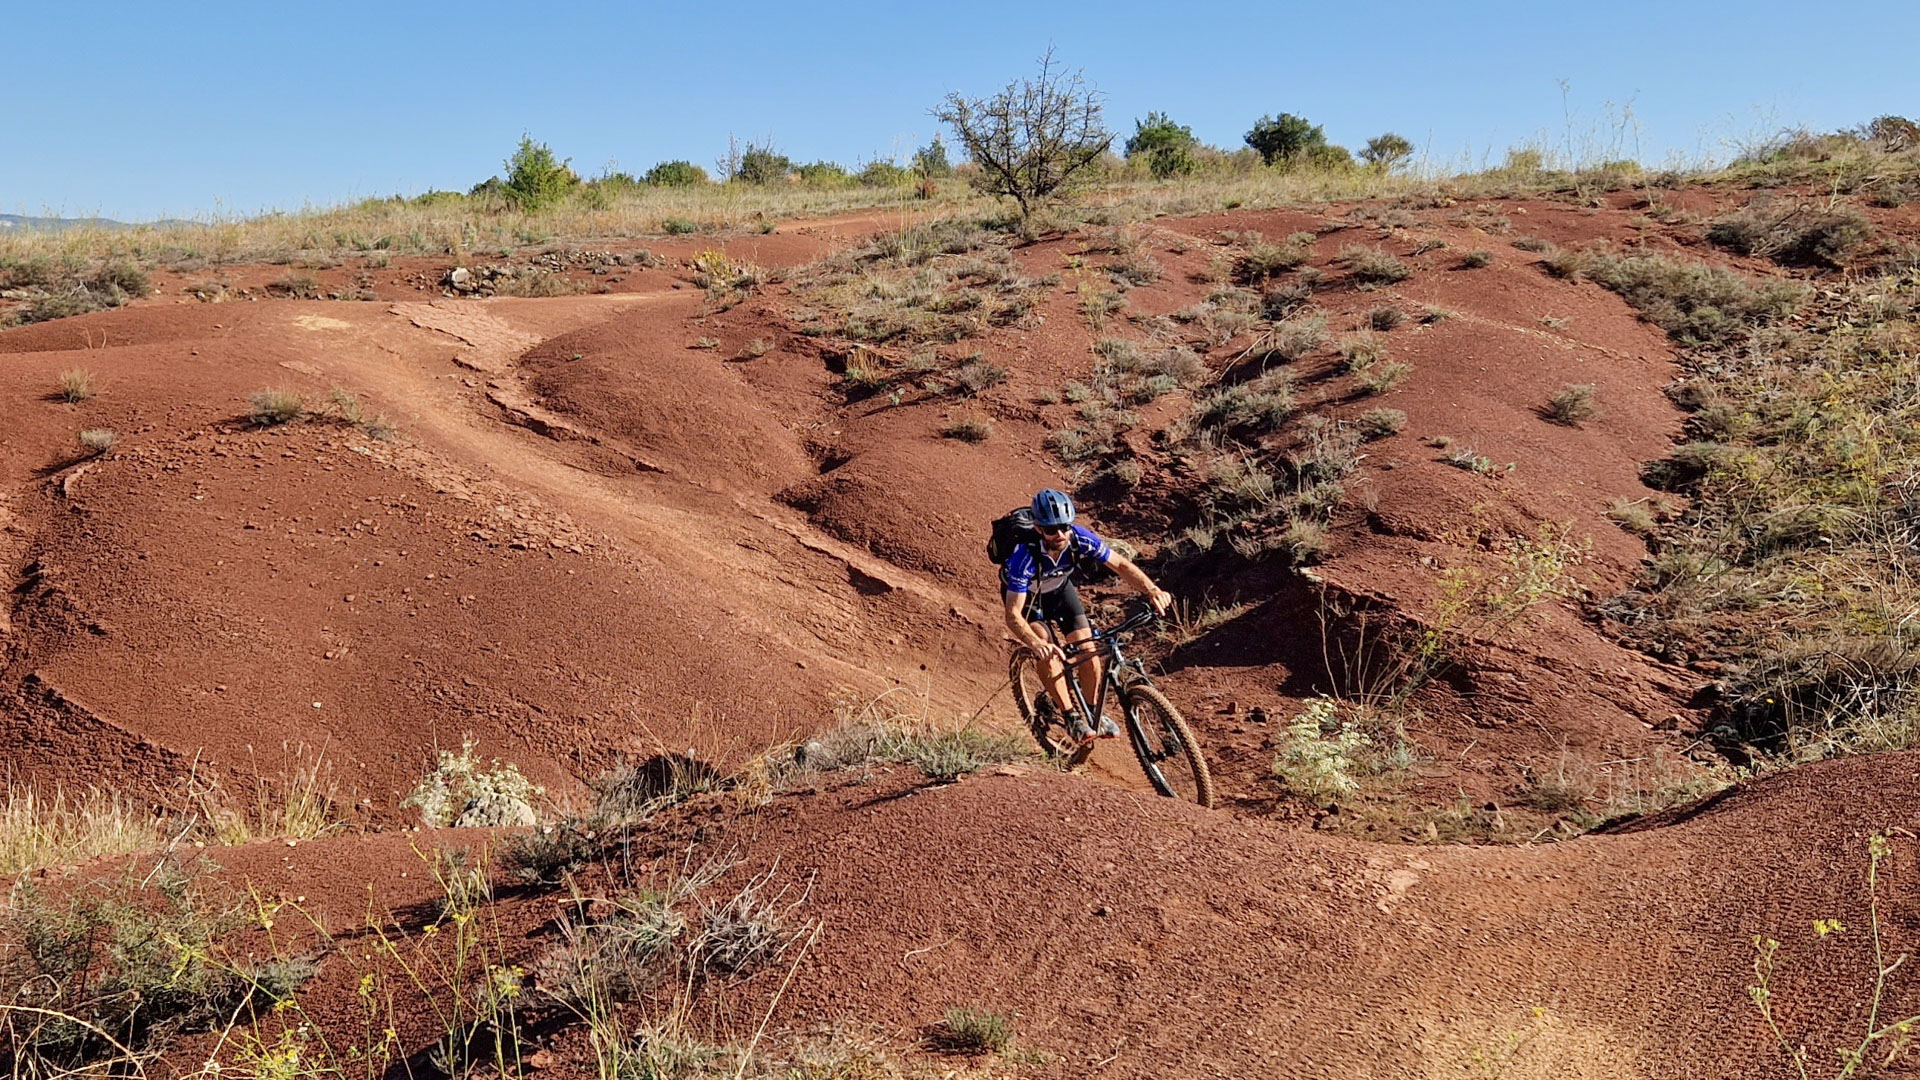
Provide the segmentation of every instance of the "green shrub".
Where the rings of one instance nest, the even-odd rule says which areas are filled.
[[[1265,165],[1290,164],[1308,155],[1311,150],[1327,145],[1322,127],[1312,123],[1303,117],[1283,112],[1278,117],[1262,116],[1244,136],[1245,143],[1259,153]]]
[[[1274,774],[1294,793],[1319,801],[1333,801],[1356,792],[1360,786],[1352,774],[1359,754],[1371,744],[1371,739],[1350,721],[1341,719],[1339,702],[1325,697],[1316,697],[1305,702],[1302,713],[1288,726],[1286,739],[1272,766]]]
[[[50,892],[29,878],[16,883],[0,921],[0,938],[11,946],[0,950],[0,1061],[7,1062],[9,1075],[44,1077],[79,1074],[112,1075],[139,1065],[124,1056],[160,1051],[175,1035],[225,1022],[254,1003],[267,1003],[290,994],[313,970],[313,965],[284,962],[244,969],[215,959],[215,944],[241,925],[236,905],[212,894],[202,883],[200,867],[170,857],[149,869],[130,866],[117,878],[78,883]]]
[[[1195,419],[1199,428],[1225,430],[1256,437],[1278,429],[1293,412],[1295,401],[1290,379],[1284,371],[1272,371],[1251,382],[1226,386],[1195,402]]]
[[[1390,331],[1405,323],[1407,316],[1403,310],[1394,305],[1383,305],[1371,309],[1367,315],[1367,323],[1372,329],[1380,331]]]
[[[1389,132],[1370,139],[1359,156],[1371,168],[1379,172],[1391,171],[1413,154],[1414,148],[1412,142],[1397,134]]]
[[[646,184],[661,187],[695,187],[709,183],[710,179],[705,169],[686,160],[675,160],[657,164],[644,175],[643,180]]]
[[[1128,159],[1143,158],[1147,161],[1150,173],[1157,179],[1190,174],[1196,170],[1198,163],[1195,152],[1199,145],[1190,128],[1173,122],[1165,113],[1151,111],[1145,119],[1136,121],[1136,132],[1125,143],[1125,155]]]
[[[568,167],[568,162],[559,160],[545,144],[537,143],[528,135],[523,135],[518,148],[506,162],[506,177],[502,185],[502,193],[509,202],[524,210],[537,211],[553,204],[580,183],[579,177]]]
[[[1406,414],[1401,410],[1389,408],[1375,408],[1364,413],[1358,420],[1358,427],[1364,438],[1371,439],[1385,438],[1399,432],[1404,428],[1407,418]]]
[[[676,217],[662,219],[661,226],[662,231],[669,235],[684,235],[696,232],[699,228],[698,224],[688,219]]]
[[[941,1048],[957,1053],[975,1054],[1004,1052],[1012,1042],[1013,1028],[1011,1021],[996,1013],[975,1007],[956,1007],[948,1009],[934,1038]]]
[[[785,181],[794,170],[794,163],[786,156],[775,151],[771,145],[759,145],[750,143],[740,157],[736,167],[729,179],[736,179],[750,184],[763,185]]]
[[[886,188],[895,188],[905,186],[914,182],[914,173],[897,165],[890,161],[877,160],[864,167],[857,175],[857,182],[867,187]]]
[[[1470,269],[1481,268],[1491,264],[1493,260],[1492,252],[1484,250],[1476,250],[1467,253],[1462,259],[1460,264],[1462,268]]]

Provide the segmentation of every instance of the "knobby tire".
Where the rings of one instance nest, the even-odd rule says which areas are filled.
[[[1175,707],[1155,688],[1143,682],[1136,682],[1122,690],[1122,701],[1127,717],[1130,740],[1143,771],[1157,792],[1164,796],[1182,799],[1209,808],[1213,805],[1214,795],[1210,772],[1195,736]]]

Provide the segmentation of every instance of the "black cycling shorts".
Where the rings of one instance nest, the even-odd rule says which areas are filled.
[[[1030,593],[1023,616],[1030,622],[1048,622],[1059,628],[1063,636],[1090,626],[1084,605],[1071,580],[1050,591]]]

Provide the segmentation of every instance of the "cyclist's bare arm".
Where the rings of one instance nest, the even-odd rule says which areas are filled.
[[[1157,613],[1164,615],[1171,604],[1171,596],[1157,587],[1147,574],[1129,559],[1115,552],[1109,557],[1107,565],[1136,592],[1146,596]]]
[[[1038,655],[1061,659],[1064,655],[1060,649],[1040,635],[1024,617],[1028,594],[1003,591],[1003,603],[1007,626],[1014,639]]]

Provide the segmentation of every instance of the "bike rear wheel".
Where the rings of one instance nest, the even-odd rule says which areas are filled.
[[[1045,689],[1045,682],[1037,657],[1026,648],[1015,648],[1009,661],[1009,679],[1016,705],[1021,717],[1045,754],[1050,758],[1068,757],[1076,748],[1067,738],[1066,731],[1052,700]]]
[[[1211,776],[1197,739],[1177,710],[1157,689],[1144,682],[1137,682],[1121,690],[1130,739],[1136,755],[1149,781],[1161,795],[1193,802],[1204,807],[1212,807],[1214,798]]]

